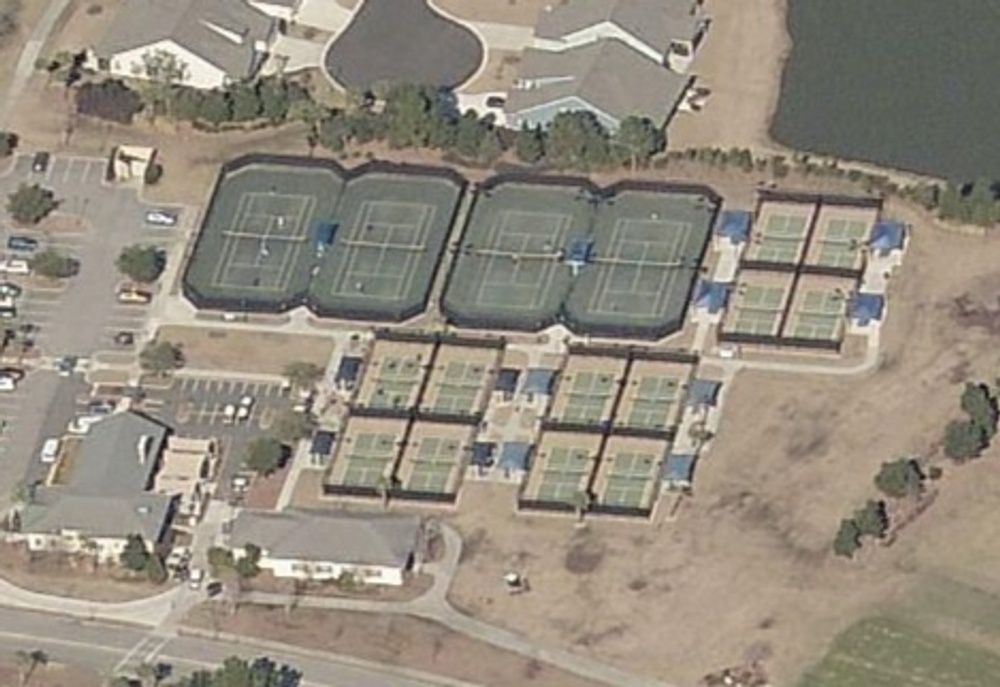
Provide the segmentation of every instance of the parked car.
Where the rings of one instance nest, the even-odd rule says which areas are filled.
[[[250,414],[254,404],[255,399],[251,396],[248,395],[241,398],[237,409],[235,418],[237,422],[244,422],[249,419]]]
[[[19,259],[6,259],[4,260],[0,260],[0,273],[20,275],[28,275],[31,271],[30,265],[27,260]]]
[[[200,589],[205,579],[205,571],[200,568],[191,568],[189,571],[188,583],[190,588],[194,590]]]
[[[104,416],[113,413],[116,407],[115,401],[108,399],[96,399],[87,403],[87,414]]]
[[[51,156],[49,152],[40,151],[33,156],[31,170],[35,173],[43,173],[47,171],[50,163]]]
[[[11,282],[0,282],[0,298],[18,298],[22,295],[23,291],[22,287],[15,283]]]
[[[14,392],[17,388],[17,380],[12,377],[6,376],[0,376],[0,392]]]
[[[148,211],[145,216],[145,219],[148,224],[157,226],[172,227],[176,225],[178,220],[178,213],[166,210],[159,209]]]
[[[496,109],[501,109],[505,107],[506,103],[506,99],[501,96],[494,95],[495,96],[488,96],[485,102],[486,107]]]
[[[33,237],[17,235],[13,235],[8,238],[7,243],[7,248],[12,251],[19,252],[33,252],[39,247],[39,241]]]
[[[229,424],[233,423],[236,417],[237,412],[237,408],[235,404],[227,404],[223,409],[223,421],[225,424]]]
[[[59,375],[65,377],[71,376],[74,372],[79,361],[78,356],[64,356],[57,361],[57,370]]]
[[[135,340],[135,336],[133,332],[123,330],[116,333],[113,339],[116,345],[124,347],[129,347],[134,345]]]
[[[9,367],[0,367],[0,377],[10,378],[17,382],[21,381],[25,375],[25,371],[21,368],[7,366]]]
[[[44,443],[40,453],[40,459],[43,464],[50,464],[56,462],[61,446],[61,440],[57,438],[49,438]]]
[[[17,310],[15,302],[12,297],[0,297],[0,318],[5,319],[13,319],[17,317]]]
[[[120,303],[146,305],[150,303],[152,299],[152,294],[146,291],[143,291],[136,288],[126,288],[119,291],[117,299]]]

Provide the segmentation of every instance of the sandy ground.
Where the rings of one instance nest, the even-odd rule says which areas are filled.
[[[346,612],[328,612],[299,608],[289,616],[281,608],[242,607],[234,617],[223,610],[199,607],[188,616],[187,623],[201,627],[259,637],[309,648],[350,655],[391,665],[402,666],[457,679],[473,681],[486,687],[508,687],[512,685],[547,687],[598,687],[597,684],[454,633],[430,622],[405,616],[371,615]]]
[[[208,369],[281,375],[286,365],[292,362],[311,362],[325,369],[333,352],[333,343],[329,338],[318,336],[295,335],[175,326],[163,326],[158,332],[158,338],[172,342],[181,346],[185,356],[186,366],[197,369]]]
[[[500,91],[505,91],[511,88],[515,82],[520,61],[520,53],[515,51],[489,50],[486,66],[475,79],[461,88],[463,93],[486,93]]]
[[[778,100],[783,62],[791,46],[785,23],[785,0],[705,0],[705,12],[713,21],[698,52],[692,70],[699,85],[711,89],[712,95],[700,113],[679,113],[668,127],[668,143],[671,148],[680,149],[694,147],[749,148],[762,151],[774,148],[769,136],[769,123]]]
[[[89,562],[77,560],[71,564],[72,559],[56,555],[36,555],[29,561],[23,549],[4,544],[0,546],[0,576],[21,587],[37,592],[103,602],[119,602],[148,597],[164,591],[164,587],[151,584],[143,578],[124,578],[120,572],[104,568],[94,571]]]
[[[99,674],[91,669],[78,666],[63,665],[58,662],[58,656],[49,656],[49,664],[37,667],[32,673],[27,683],[27,687],[100,687],[106,683]],[[12,687],[20,684],[20,673],[17,665],[6,659],[0,664],[0,685]]]
[[[961,470],[947,468],[939,502],[905,530],[894,547],[866,550],[854,564],[832,558],[828,546],[841,518],[874,494],[872,478],[880,463],[902,455],[933,454],[944,423],[956,415],[959,387],[968,378],[994,379],[998,360],[993,341],[1000,330],[1000,312],[992,296],[1000,286],[994,267],[1000,256],[1000,240],[962,237],[918,226],[901,277],[892,285],[883,365],[869,377],[838,379],[744,373],[732,387],[714,449],[699,468],[695,495],[682,509],[678,522],[649,525],[592,522],[582,531],[564,519],[518,517],[512,513],[513,494],[466,484],[461,512],[454,518],[470,545],[454,589],[455,602],[478,615],[550,643],[568,646],[630,668],[688,684],[710,670],[750,657],[767,657],[777,684],[791,684],[804,667],[818,659],[832,635],[878,604],[895,602],[911,583],[942,574],[1000,590],[1000,576],[990,512],[1000,494],[1000,464],[987,459]],[[495,580],[513,565],[530,576],[533,592],[526,597],[507,597]],[[970,294],[973,314],[956,319],[955,299]]]
[[[534,26],[540,13],[545,7],[553,4],[553,0],[490,0],[486,2],[482,0],[431,0],[432,5],[457,18],[468,21],[496,23],[525,26]]]

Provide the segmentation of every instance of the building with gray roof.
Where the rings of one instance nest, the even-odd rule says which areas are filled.
[[[399,586],[404,583],[404,574],[413,566],[422,531],[420,519],[415,516],[391,514],[364,514],[341,512],[290,510],[280,512],[242,510],[232,523],[230,538],[236,555],[241,556],[248,543],[261,548],[260,567],[279,577],[320,580],[335,580],[347,575],[361,583]]]
[[[620,40],[607,39],[559,52],[531,49],[524,52],[515,89],[509,91],[505,110],[508,122],[513,128],[547,126],[559,112],[583,110],[591,111],[608,130],[615,131],[623,119],[631,115],[647,118],[658,126],[665,125],[676,109],[692,81],[692,77],[680,75],[644,57]]]
[[[35,487],[19,513],[20,526],[12,538],[16,541],[26,541],[31,550],[92,551],[102,560],[116,560],[130,535],[140,534],[149,547],[162,543],[167,533],[175,504],[175,497],[150,493],[160,455],[166,443],[167,428],[143,415],[131,411],[113,415],[93,425],[83,438],[68,468],[68,476],[63,483]]]
[[[183,77],[179,82],[193,87],[209,89],[223,86],[228,82],[254,77],[265,60],[277,29],[277,20],[252,6],[244,0],[127,0],[110,28],[93,50],[98,66],[117,76],[146,78],[145,58],[161,51],[172,54],[183,67]]]

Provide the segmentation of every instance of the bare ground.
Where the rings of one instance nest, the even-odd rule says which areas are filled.
[[[39,666],[33,671],[27,684],[30,687],[99,687],[104,684],[102,677],[96,672],[91,669],[76,665],[72,666],[58,663],[58,657],[50,657],[50,664],[43,666]],[[20,676],[18,667],[11,662],[5,661],[0,664],[0,685],[12,687],[20,683]]]
[[[679,522],[648,525],[595,522],[580,532],[564,519],[518,517],[512,513],[513,496],[466,483],[462,501],[476,506],[462,509],[454,520],[470,544],[454,588],[455,603],[490,621],[523,632],[543,642],[568,646],[623,666],[688,684],[710,670],[750,657],[767,657],[777,684],[791,684],[804,667],[816,660],[835,633],[876,605],[894,603],[912,583],[942,574],[1000,590],[991,511],[1000,495],[1000,462],[988,458],[962,469],[947,469],[938,502],[903,532],[893,548],[871,547],[854,564],[832,558],[828,547],[840,519],[873,495],[872,477],[881,462],[901,455],[934,453],[944,424],[956,415],[959,386],[970,378],[993,380],[996,374],[995,335],[1000,332],[999,278],[1000,239],[969,238],[918,225],[900,277],[892,284],[882,366],[867,377],[843,379],[743,372],[732,387],[714,449],[699,466],[695,496],[682,507]],[[496,581],[512,565],[529,575],[533,591],[525,597],[508,597]]]
[[[325,369],[333,352],[333,343],[331,339],[319,336],[280,334],[254,331],[248,332],[224,329],[199,328],[169,325],[159,328],[157,338],[181,345],[187,366],[196,369],[210,369],[280,375],[289,362],[311,362]]]
[[[187,624],[203,628],[250,636],[312,649],[332,652],[473,682],[489,687],[507,687],[511,685],[555,687],[599,687],[595,683],[452,632],[434,623],[413,617],[296,609],[289,617],[282,608],[242,607],[234,616],[213,606],[195,608],[186,620]]]
[[[477,22],[485,22],[526,26],[534,26],[540,13],[547,6],[554,4],[552,0],[495,0],[491,2],[484,2],[480,0],[431,0],[431,4],[452,16],[466,21]]]
[[[34,554],[30,558],[22,547],[0,544],[0,576],[18,586],[35,592],[102,602],[122,602],[148,597],[165,591],[165,587],[151,584],[143,577],[134,577],[123,572],[102,566],[95,570],[89,561],[56,554]]]

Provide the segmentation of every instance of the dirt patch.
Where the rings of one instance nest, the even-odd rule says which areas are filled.
[[[521,59],[518,51],[491,50],[488,52],[486,66],[479,75],[473,81],[462,87],[462,92],[471,94],[495,92],[508,90],[514,85]]]
[[[32,687],[101,687],[106,683],[101,675],[92,669],[77,665],[67,665],[59,663],[56,656],[50,656],[48,665],[38,666],[31,674],[27,686]],[[18,667],[7,661],[0,663],[0,685],[13,687],[20,684],[20,675]],[[22,650],[33,650],[27,647]]]
[[[588,536],[588,530],[581,530],[574,540],[565,556],[564,565],[566,571],[576,575],[587,575],[593,573],[601,566],[607,551],[606,547],[599,539]]]
[[[333,343],[331,339],[319,336],[278,334],[265,332],[171,326],[164,326],[159,329],[157,338],[181,345],[188,368],[280,375],[288,363],[301,361],[313,363],[325,369],[333,352]]]
[[[268,510],[273,510],[277,505],[278,499],[291,470],[291,464],[287,464],[267,477],[258,477],[254,479],[243,501],[243,505],[248,508]],[[191,411],[189,407],[180,409],[189,416]],[[179,423],[181,414],[179,411]]]
[[[492,2],[483,2],[479,0],[431,0],[431,4],[446,13],[459,19],[471,22],[484,22],[535,27],[540,13],[545,7],[553,5],[553,0],[496,0]]]
[[[535,685],[549,687],[598,687],[596,683],[572,675],[548,665],[507,652],[448,630],[435,623],[412,617],[298,609],[288,615],[280,608],[242,607],[232,617],[222,609],[198,607],[188,617],[185,623],[201,628],[245,635],[317,650],[324,650],[468,681],[490,687],[508,687],[512,685]]]
[[[24,547],[5,544],[0,544],[0,576],[18,586],[35,592],[102,602],[122,602],[149,597],[166,591],[167,587],[150,584],[143,576],[133,576],[124,570],[101,566],[95,567],[89,558],[50,553],[29,554]]]

